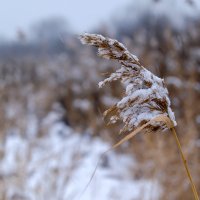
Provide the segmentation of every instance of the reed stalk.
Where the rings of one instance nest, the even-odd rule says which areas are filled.
[[[189,180],[191,185],[192,190],[194,195],[194,199],[197,200],[199,200],[199,198],[195,185],[190,172],[189,169],[186,158],[185,158],[181,145],[176,132],[175,128],[174,127],[170,129],[174,137],[180,153],[181,155],[182,160],[187,174]]]

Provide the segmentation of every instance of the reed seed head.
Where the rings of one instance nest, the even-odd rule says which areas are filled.
[[[103,37],[102,35],[92,34],[88,34],[86,33],[80,36],[80,41],[84,44],[95,46],[98,48],[98,55],[101,57],[118,61],[121,65],[120,69],[117,70],[113,73],[107,78],[103,81],[99,83],[99,87],[102,87],[106,84],[113,81],[120,80],[125,87],[125,94],[123,98],[116,104],[105,112],[104,115],[109,117],[111,123],[115,123],[119,120],[123,121],[125,125],[121,131],[131,131],[139,127],[148,122],[152,119],[160,115],[166,115],[171,120],[173,125],[176,126],[176,122],[174,114],[170,106],[171,104],[169,98],[168,91],[164,83],[164,80],[158,77],[149,71],[141,65],[138,58],[127,50],[125,46],[116,40]],[[167,128],[165,123],[159,122],[153,122],[145,129],[148,131],[153,131],[162,130]]]

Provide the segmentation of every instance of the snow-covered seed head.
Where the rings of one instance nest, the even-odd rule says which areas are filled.
[[[103,113],[110,118],[110,123],[114,123],[119,120],[123,121],[125,125],[121,131],[131,131],[148,122],[154,118],[160,115],[166,115],[172,122],[173,126],[176,126],[175,116],[171,109],[170,104],[171,104],[168,95],[168,91],[164,84],[164,80],[156,76],[141,65],[138,58],[130,53],[123,44],[122,44],[116,40],[106,38],[100,35],[94,34],[87,34],[87,33],[80,36],[80,41],[84,44],[95,46],[98,48],[98,55],[104,58],[116,60],[121,64],[121,68],[117,70],[113,73],[107,78],[103,81],[99,83],[99,87],[103,87],[106,83],[111,82],[116,80],[120,80],[125,87],[125,94],[123,98],[115,105]],[[145,130],[155,131],[167,128],[165,123],[159,122],[152,122]]]

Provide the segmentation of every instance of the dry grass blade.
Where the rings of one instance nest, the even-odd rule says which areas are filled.
[[[79,199],[80,199],[85,192],[89,186],[93,179],[97,169],[99,165],[102,158],[110,151],[116,148],[125,142],[129,140],[135,136],[137,134],[148,126],[153,122],[162,122],[166,124],[168,128],[174,127],[173,126],[173,124],[169,118],[165,115],[161,115],[156,117],[155,118],[150,120],[150,121],[143,125],[139,127],[135,130],[130,133],[125,137],[115,144],[109,149],[103,153],[101,155],[91,176],[90,179],[87,184],[82,193],[80,194]]]

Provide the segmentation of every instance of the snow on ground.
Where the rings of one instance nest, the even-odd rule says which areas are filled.
[[[134,180],[132,171],[136,161],[130,155],[118,154],[114,152],[110,152],[102,159],[93,179],[87,190],[83,194],[82,192],[86,186],[102,153],[108,149],[111,145],[98,138],[92,138],[87,134],[79,134],[57,119],[55,113],[50,113],[45,120],[45,125],[49,120],[48,134],[33,139],[23,137],[13,130],[12,134],[8,135],[0,149],[1,153],[0,168],[0,192],[3,196],[3,199],[14,200],[22,199],[31,200],[74,200],[78,199],[85,200],[121,200],[156,199],[155,192],[151,191],[157,187],[155,182],[151,180]]]

